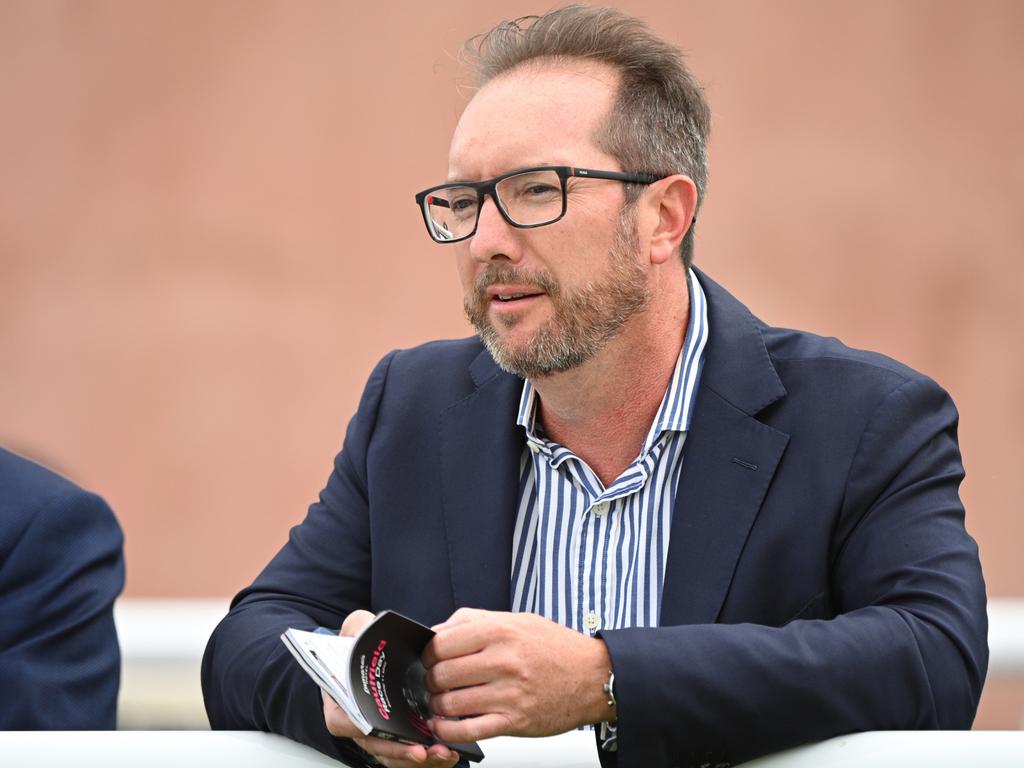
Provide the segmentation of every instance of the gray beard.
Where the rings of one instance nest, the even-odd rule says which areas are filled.
[[[617,336],[630,318],[647,308],[651,298],[645,271],[635,258],[637,246],[637,226],[630,210],[626,208],[620,216],[620,224],[610,252],[609,265],[606,274],[571,293],[566,293],[547,271],[525,270],[503,264],[489,264],[476,280],[473,295],[464,299],[465,312],[490,354],[503,370],[521,377],[534,379],[575,368],[588,361]],[[485,290],[494,283],[529,284],[543,289],[553,305],[554,313],[533,335],[528,341],[517,348],[508,348],[488,316],[490,301]],[[513,315],[500,321],[506,328],[513,328],[521,319]]]

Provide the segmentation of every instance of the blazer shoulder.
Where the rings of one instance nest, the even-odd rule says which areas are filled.
[[[476,336],[463,339],[433,341],[415,347],[393,351],[386,358],[386,375],[385,400],[392,395],[417,400],[437,398],[439,403],[451,403],[468,396],[493,379],[500,377],[514,378],[499,368]],[[384,360],[378,368],[385,366]]]
[[[921,419],[928,413],[941,417],[944,423],[955,423],[960,416],[948,392],[931,378],[898,361],[880,353],[852,348],[837,339],[789,329],[765,327],[762,331],[770,358],[788,395],[778,407],[791,412],[816,415],[822,419],[828,413],[831,425],[845,424],[850,428],[867,428],[874,414],[884,413],[883,406],[888,402],[907,418]]]
[[[466,370],[483,350],[483,345],[476,336],[460,339],[431,341],[414,347],[397,350],[392,353],[392,368],[398,366],[404,372],[419,372],[437,375],[446,371],[457,370]]]
[[[836,338],[793,329],[772,327],[761,324],[760,328],[769,356],[785,382],[787,373],[798,376],[800,372],[826,373],[832,370],[837,376],[852,377],[849,383],[873,381],[884,388],[891,389],[896,388],[910,381],[935,382],[929,377],[898,361],[881,353],[851,347]]]

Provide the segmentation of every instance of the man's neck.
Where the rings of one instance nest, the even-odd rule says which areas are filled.
[[[605,486],[610,485],[637,457],[661,404],[684,342],[689,316],[689,301],[684,287],[682,299],[662,308],[652,307],[632,320],[623,331],[592,359],[576,369],[532,380],[538,396],[537,419],[548,437],[571,450],[591,467]]]

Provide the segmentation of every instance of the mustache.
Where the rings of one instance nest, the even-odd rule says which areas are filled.
[[[503,265],[488,264],[475,280],[474,289],[476,296],[480,299],[486,299],[486,290],[495,283],[529,285],[539,287],[550,296],[557,296],[560,291],[559,283],[547,272],[542,270],[532,270]]]

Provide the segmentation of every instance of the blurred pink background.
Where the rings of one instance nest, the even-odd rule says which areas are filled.
[[[462,40],[504,18],[545,11],[547,4],[434,0],[428,3],[71,1],[1,0],[0,25],[0,443],[53,466],[109,500],[127,531],[128,596],[228,596],[247,583],[285,540],[325,481],[367,373],[389,349],[469,334],[450,252],[427,241],[412,193],[445,178],[448,139],[470,90],[456,60]],[[960,406],[969,528],[980,543],[990,595],[1024,595],[1024,570],[1017,564],[1024,526],[1016,496],[1024,423],[1024,266],[1024,98],[1024,4],[1012,1],[874,0],[858,3],[622,0],[617,6],[647,19],[656,32],[683,47],[714,108],[710,190],[699,228],[696,262],[771,324],[806,328],[889,354],[937,378]]]

